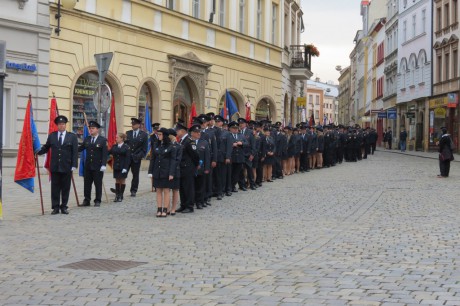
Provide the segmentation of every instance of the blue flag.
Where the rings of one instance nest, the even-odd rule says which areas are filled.
[[[229,92],[226,90],[225,100],[224,107],[221,111],[220,114],[223,118],[230,120],[231,120],[233,115],[238,112],[238,109],[235,102]]]
[[[79,176],[84,176],[85,163],[86,157],[86,150],[83,150],[81,154],[79,168]],[[85,139],[88,135],[89,137],[89,132],[88,128],[86,124],[84,124],[83,131],[83,139]]]
[[[149,109],[148,105],[146,104],[145,116],[144,120],[144,124],[145,130],[148,132],[149,136],[152,132],[152,124]],[[147,154],[150,152],[151,148],[150,138],[148,141],[148,148],[146,154]]]

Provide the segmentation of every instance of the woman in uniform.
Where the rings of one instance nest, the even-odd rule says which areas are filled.
[[[177,204],[179,200],[180,180],[180,162],[182,158],[182,146],[178,143],[176,138],[177,134],[174,129],[168,129],[169,134],[169,138],[174,149],[175,158],[176,166],[175,174],[170,187],[172,190],[172,201],[171,210],[167,212],[173,217],[176,213]]]
[[[272,179],[272,170],[273,166],[275,163],[275,156],[276,150],[275,141],[271,135],[270,131],[271,130],[267,127],[264,128],[265,140],[264,138],[265,143],[263,147],[264,147],[263,157],[261,161],[264,165],[264,181],[267,182],[273,182]]]
[[[158,145],[153,151],[153,157],[151,160],[148,173],[149,173],[149,177],[153,177],[153,184],[157,191],[156,193],[157,203],[157,217],[166,217],[168,208],[170,203],[170,189],[172,185],[174,177],[176,174],[176,161],[175,150],[168,136],[168,130],[165,128],[161,128],[158,132]]]
[[[118,133],[116,137],[116,142],[109,151],[109,153],[112,157],[113,167],[113,176],[116,181],[115,186],[116,194],[114,202],[122,202],[123,198],[124,191],[126,186],[125,181],[126,180],[131,159],[131,151],[129,146],[123,142],[127,139],[127,135],[123,133]]]

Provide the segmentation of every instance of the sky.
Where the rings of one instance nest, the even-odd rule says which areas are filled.
[[[301,35],[301,43],[314,44],[318,49],[320,53],[320,57],[316,57],[312,59],[312,70],[313,74],[312,81],[318,76],[322,82],[333,81],[334,84],[338,84],[339,73],[335,68],[338,64],[344,68],[350,65],[349,55],[354,47],[353,40],[357,31],[362,28],[362,19],[360,15],[360,0],[302,0],[303,19],[305,27],[305,31]]]

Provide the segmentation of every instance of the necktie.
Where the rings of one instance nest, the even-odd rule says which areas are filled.
[[[61,131],[59,138],[59,144],[62,145],[63,135],[63,134]]]
[[[94,144],[95,140],[95,137],[92,137],[92,139],[91,143]]]
[[[236,138],[237,140],[237,135],[235,134],[233,134],[235,140]]]

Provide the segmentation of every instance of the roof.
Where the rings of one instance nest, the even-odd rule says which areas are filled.
[[[324,90],[324,95],[327,96],[338,97],[339,91],[338,87],[339,86],[330,84],[308,80],[307,82],[307,86],[310,87],[315,87],[320,88]],[[329,88],[329,92],[328,90]]]

